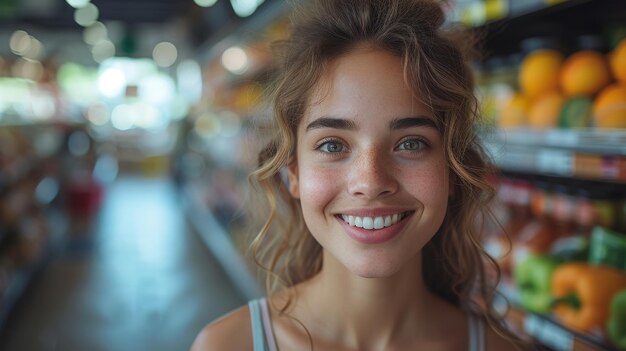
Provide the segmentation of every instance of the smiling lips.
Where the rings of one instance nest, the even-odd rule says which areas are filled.
[[[336,217],[343,227],[346,234],[353,239],[363,244],[380,244],[388,241],[402,233],[404,228],[415,211],[411,210],[388,210],[365,210],[350,214],[338,214]]]
[[[341,216],[342,220],[350,225],[350,226],[370,230],[376,230],[384,228],[389,227],[397,223],[407,216],[409,212],[404,212],[391,215],[383,216],[370,217],[366,216],[358,216],[346,215],[342,214]]]

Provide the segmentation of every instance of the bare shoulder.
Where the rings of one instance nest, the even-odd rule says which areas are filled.
[[[486,351],[508,351],[512,350],[521,351],[529,351],[528,347],[522,344],[518,344],[502,336],[497,333],[491,328],[487,327],[486,338]]]
[[[232,350],[252,350],[253,346],[249,307],[244,306],[222,317],[203,328],[196,338],[192,346],[190,351]]]

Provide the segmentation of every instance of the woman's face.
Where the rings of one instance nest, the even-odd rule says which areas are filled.
[[[383,51],[360,49],[332,61],[313,94],[305,114],[298,127],[296,159],[289,166],[290,191],[294,197],[299,198],[307,227],[324,249],[353,273],[363,277],[386,277],[395,273],[407,263],[419,258],[419,252],[438,230],[445,216],[450,188],[448,171],[441,135],[428,108],[414,98],[404,80],[401,60]]]

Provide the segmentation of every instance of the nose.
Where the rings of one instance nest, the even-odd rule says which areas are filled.
[[[368,150],[354,157],[348,181],[348,190],[351,195],[370,200],[391,195],[397,192],[399,185],[394,174],[394,168],[390,161],[390,156],[378,150]]]

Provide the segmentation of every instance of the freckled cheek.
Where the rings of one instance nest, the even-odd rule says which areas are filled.
[[[449,175],[444,165],[440,167],[433,167],[426,169],[420,170],[418,176],[414,170],[403,174],[404,179],[403,183],[406,191],[412,194],[418,199],[427,207],[433,206],[446,208],[449,192]]]
[[[300,192],[302,205],[307,208],[312,207],[318,208],[318,211],[332,201],[335,196],[339,193],[340,181],[343,178],[335,169],[321,168],[313,168],[301,169],[299,181],[300,181]]]

